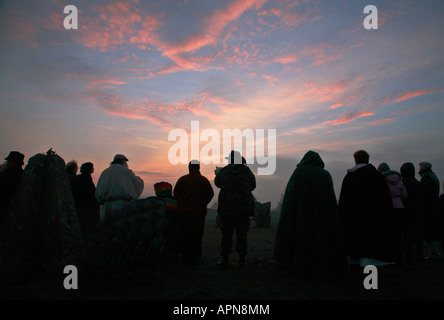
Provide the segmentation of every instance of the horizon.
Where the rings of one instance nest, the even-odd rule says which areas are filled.
[[[211,129],[221,134],[226,129],[276,130],[276,154],[276,171],[271,175],[257,175],[258,163],[250,165],[256,176],[257,188],[253,193],[259,202],[272,202],[272,209],[276,207],[296,166],[308,150],[319,153],[332,177],[337,200],[346,170],[354,166],[353,153],[362,148],[370,154],[370,162],[376,167],[384,161],[396,172],[404,162],[413,162],[418,179],[418,163],[429,161],[440,182],[440,193],[444,177],[444,156],[441,145],[444,137],[444,39],[442,35],[444,3],[439,1],[313,1],[309,0],[151,1],[70,1],[78,10],[78,30],[64,29],[66,1],[44,0],[37,3],[26,0],[0,2],[0,136],[0,157],[5,158],[13,149],[25,154],[25,163],[34,155],[52,149],[67,162],[94,162],[94,184],[116,154],[123,154],[129,158],[129,167],[145,181],[142,197],[154,196],[154,182],[165,181],[174,185],[179,177],[188,173],[187,164],[172,165],[167,155],[174,142],[167,139],[172,129],[190,130],[192,121],[199,121],[201,131]],[[371,4],[378,8],[378,30],[364,29],[364,7]],[[213,182],[216,157],[211,164],[201,165],[201,173],[211,181],[215,195],[209,207],[217,200],[218,191]]]

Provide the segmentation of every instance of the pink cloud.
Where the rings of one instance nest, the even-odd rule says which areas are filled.
[[[115,50],[118,45],[126,44],[131,37],[137,32],[138,24],[142,22],[140,10],[135,7],[132,2],[117,1],[103,6],[95,6],[94,10],[98,13],[98,17],[82,17],[82,28],[79,29],[74,39],[86,47],[97,48],[101,51]]]
[[[200,115],[209,116],[211,113],[205,106],[209,99],[209,95],[205,92],[201,93],[190,99],[170,104],[149,99],[141,99],[138,101],[132,101],[127,99],[115,91],[101,87],[97,87],[87,92],[87,98],[95,100],[104,110],[107,114],[133,119],[145,120],[168,129],[172,129],[172,123],[166,119],[172,116],[185,113],[192,113],[199,116]]]
[[[332,105],[327,109],[332,109],[330,110],[336,109],[345,105],[342,103],[337,103]]]
[[[89,82],[89,85],[93,86],[100,85],[108,85],[106,84],[115,85],[120,85],[127,84],[127,82],[117,80],[113,79],[105,79],[101,80],[94,80]]]
[[[346,115],[334,120],[331,120],[323,122],[322,124],[335,125],[345,124],[353,121],[359,118],[364,117],[371,116],[375,114],[371,112],[361,111],[363,112],[353,112],[346,114]]]
[[[281,57],[276,57],[274,61],[280,63],[284,64],[295,63],[298,61],[297,56],[294,54],[287,54],[289,55],[279,56]]]
[[[313,82],[308,82],[304,83],[303,88],[303,93],[310,96],[320,102],[326,101],[330,101],[334,99],[339,95],[346,91],[349,84],[348,81],[337,81],[333,83],[326,85],[318,85]]]
[[[383,119],[371,122],[369,122],[369,125],[381,125],[386,124],[392,122],[396,120],[396,118],[386,118],[388,119]]]
[[[277,78],[273,76],[269,75],[262,75],[263,78],[267,80],[270,85],[279,84],[280,84],[280,80]]]
[[[444,91],[444,89],[428,89],[430,90],[424,89],[420,90],[419,90],[407,92],[394,99],[392,103],[395,103],[404,101],[418,96],[430,94],[438,92]]]

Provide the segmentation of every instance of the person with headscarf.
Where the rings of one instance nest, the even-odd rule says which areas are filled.
[[[344,246],[342,230],[336,198],[330,173],[324,169],[324,163],[319,154],[313,151],[308,151],[297,166],[290,179],[285,190],[276,236],[274,251],[274,257],[283,269],[289,270],[299,276],[344,276],[347,270],[347,263]]]
[[[388,164],[383,161],[378,167],[378,171],[382,173],[385,178],[389,188],[391,194],[393,206],[393,210],[391,216],[393,222],[394,228],[393,233],[395,242],[398,248],[397,262],[402,262],[403,258],[403,247],[402,243],[404,238],[405,222],[406,222],[404,200],[405,202],[408,196],[407,190],[404,185],[402,181],[401,175],[398,171],[391,170]]]
[[[404,207],[403,203],[407,198],[408,194],[406,189],[403,183],[401,178],[401,174],[397,171],[391,170],[387,163],[383,162],[378,167],[378,171],[382,173],[386,180],[389,187],[392,198],[393,206],[396,209],[403,209]]]

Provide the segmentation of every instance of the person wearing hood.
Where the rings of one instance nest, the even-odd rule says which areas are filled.
[[[396,209],[403,209],[404,205],[403,203],[407,198],[408,194],[406,189],[401,179],[401,174],[396,171],[391,170],[387,163],[383,162],[378,167],[378,171],[382,173],[386,180],[389,187],[392,198],[393,206]]]
[[[287,185],[284,195],[275,241],[274,256],[280,267],[300,276],[344,276],[347,271],[347,262],[339,213],[331,175],[324,167],[324,163],[319,154],[313,151],[308,151],[295,169]]]
[[[339,200],[339,208],[343,224],[346,249],[346,253],[349,258],[349,263],[358,265],[362,267],[369,265],[381,266],[392,263],[398,259],[398,249],[394,240],[392,220],[390,216],[393,205],[389,188],[384,177],[373,165],[369,163],[369,154],[363,150],[359,150],[354,153],[355,166],[348,170],[343,180]]]
[[[407,198],[404,202],[405,208],[404,248],[404,253],[406,262],[415,261],[422,261],[424,257],[423,252],[423,246],[421,234],[422,216],[420,205],[422,197],[422,191],[420,182],[415,177],[415,168],[414,164],[410,162],[406,162],[401,166],[400,171],[404,185],[407,191]]]
[[[129,161],[123,154],[116,154],[109,167],[103,171],[99,178],[95,192],[95,196],[100,206],[100,221],[103,222],[108,215],[124,213],[130,201],[137,200],[143,191],[144,187],[144,181],[139,177],[135,175],[133,171],[129,169],[127,162]]]
[[[408,194],[406,189],[403,183],[401,178],[401,174],[397,171],[391,170],[387,163],[383,162],[378,167],[378,171],[382,173],[385,178],[390,190],[394,210],[392,212],[392,216],[394,228],[393,232],[398,249],[398,262],[401,262],[403,259],[403,244],[405,225],[405,210],[404,201],[406,201]]]
[[[441,239],[443,226],[442,225],[442,216],[439,212],[438,205],[440,186],[439,180],[436,175],[432,170],[432,164],[428,162],[420,162],[418,174],[421,176],[420,183],[422,187],[422,207],[424,216],[423,231],[423,237],[427,244],[427,246],[430,252],[430,258],[435,259],[443,259]]]

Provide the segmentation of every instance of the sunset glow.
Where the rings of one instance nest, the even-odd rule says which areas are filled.
[[[154,182],[167,181],[174,185],[180,176],[187,173],[187,165],[171,165],[167,153],[174,142],[168,141],[168,133],[177,127],[190,132],[191,121],[199,121],[200,130],[215,129],[222,135],[223,129],[276,129],[276,173],[270,176],[257,176],[257,188],[254,194],[261,202],[272,201],[275,206],[299,160],[310,149],[319,153],[333,177],[337,197],[346,170],[354,165],[352,154],[359,149],[366,149],[374,166],[386,161],[395,171],[405,162],[430,161],[442,184],[444,177],[444,154],[442,146],[444,134],[444,20],[444,3],[440,1],[372,1],[379,11],[379,29],[367,30],[363,27],[365,1],[253,0],[206,1],[201,0],[141,1],[68,1],[79,9],[78,31],[63,28],[65,1],[49,0],[34,1],[19,0],[0,2],[0,155],[3,160],[12,149],[25,153],[25,163],[30,157],[51,147],[67,162],[74,159],[81,163],[91,161],[95,164],[94,183],[117,152],[129,157],[129,167],[146,181],[143,196],[154,195]],[[215,165],[202,165],[202,173],[213,183]],[[253,173],[257,174],[257,164],[252,164]]]

